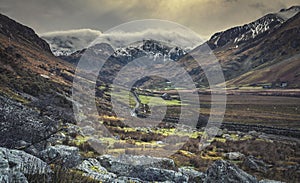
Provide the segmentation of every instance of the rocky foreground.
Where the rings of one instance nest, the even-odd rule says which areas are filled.
[[[297,180],[297,173],[299,169],[299,165],[293,163],[293,157],[298,155],[296,145],[289,145],[290,141],[296,142],[299,140],[289,137],[270,135],[254,131],[246,132],[219,130],[216,140],[200,154],[188,145],[171,159],[165,158],[158,158],[147,156],[137,156],[125,154],[118,157],[106,154],[100,155],[87,156],[83,146],[76,147],[66,143],[66,138],[77,138],[81,136],[80,128],[73,124],[66,123],[60,124],[55,120],[55,116],[50,115],[44,116],[40,114],[38,110],[34,110],[27,106],[4,97],[0,96],[0,100],[3,105],[0,108],[1,125],[0,134],[0,182],[8,183],[13,182],[59,182],[66,179],[70,182],[191,182],[276,182],[278,181],[260,180],[271,172],[278,172],[280,167],[281,172],[289,172],[291,176],[291,180]],[[187,166],[178,164],[175,160],[181,152],[187,152],[182,156],[189,159],[183,161],[191,162],[190,159],[194,159],[192,165],[200,165],[197,170],[196,166]],[[207,167],[203,158],[209,158],[210,163]],[[190,145],[194,142],[198,145],[199,139],[191,139]],[[279,160],[286,161],[288,163],[273,164]],[[262,159],[258,157],[267,157],[268,156],[276,159]],[[280,151],[284,151],[285,157],[276,157],[281,155]],[[198,169],[203,166],[206,169]],[[264,146],[268,146],[267,150]],[[213,151],[208,149],[216,149]],[[194,157],[202,157],[197,159]]]
[[[39,153],[38,157],[33,156],[23,151],[4,148],[0,148],[0,182],[28,182],[26,176],[39,175],[51,176],[54,173],[51,169],[50,163],[60,161],[64,167],[75,170],[78,170],[82,175],[97,181],[106,182],[170,182],[207,182],[205,183],[244,182],[252,183],[261,182],[276,182],[278,181],[264,180],[258,181],[256,177],[252,176],[240,169],[235,165],[226,161],[222,160],[215,161],[205,172],[200,172],[188,167],[177,168],[173,160],[166,158],[158,158],[147,156],[142,156],[124,155],[119,157],[115,157],[110,155],[104,155],[93,158],[89,158],[85,159],[80,156],[78,147],[73,147],[61,145],[57,145],[55,146],[51,146]]]

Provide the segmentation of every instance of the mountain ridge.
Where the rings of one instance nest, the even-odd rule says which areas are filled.
[[[264,81],[262,78],[252,79],[250,83],[243,82],[239,77],[244,74],[260,69],[270,67],[278,69],[273,73],[279,73],[280,68],[271,66],[292,57],[299,52],[299,44],[300,40],[299,33],[299,25],[300,13],[298,13],[281,24],[277,24],[275,28],[269,29],[255,38],[240,42],[238,46],[234,43],[235,37],[230,37],[229,42],[219,47],[211,47],[211,43],[216,37],[212,36],[212,39],[196,48],[190,53],[201,57],[203,53],[199,50],[206,45],[210,46],[219,62],[223,70],[224,75],[229,87],[243,85],[252,85],[258,83],[274,83],[280,79],[278,75],[272,74],[272,80]],[[193,59],[189,56],[185,56],[179,61],[187,70],[194,79],[195,82],[200,81],[201,84],[207,85],[206,78],[201,68],[194,63]],[[290,88],[297,88],[300,86],[298,80],[282,76],[289,79],[281,82],[288,82]],[[230,31],[236,31],[232,28],[225,31],[223,31],[230,35]],[[235,79],[235,78],[239,78],[238,82],[229,81]],[[292,62],[286,62],[290,64]]]
[[[241,25],[243,26],[238,26],[227,29],[227,30],[215,33],[207,42],[207,44],[212,48],[210,49],[215,49],[219,47],[222,47],[228,44],[234,44],[238,46],[239,43],[242,43],[247,41],[253,39],[261,34],[267,33],[270,29],[275,29],[279,27],[280,25],[300,12],[300,6],[294,6],[287,9],[283,9],[281,10],[277,13],[270,13],[258,19],[247,24]]]
[[[33,29],[19,23],[12,19],[7,16],[0,14],[0,23],[1,21],[0,28],[0,33],[6,36],[11,40],[12,40],[25,43],[25,44],[32,43],[34,44],[36,48],[46,51],[52,54],[50,47],[47,43],[47,42],[42,39],[35,33]]]
[[[249,85],[263,82],[261,79],[257,82],[253,80],[249,83],[241,82],[239,77],[248,72],[253,71],[267,67],[278,68],[271,65],[275,64],[291,57],[297,53],[298,37],[297,30],[288,30],[282,34],[286,37],[279,37],[282,36],[273,32],[284,30],[284,28],[290,22],[297,18],[300,11],[300,6],[294,6],[286,9],[282,9],[278,12],[274,13],[270,13],[250,23],[230,28],[224,31],[216,33],[206,42],[202,46],[207,45],[212,49],[216,57],[219,61],[223,70],[226,81],[233,80],[238,77],[240,82],[228,82],[229,85],[235,83],[235,85],[243,84],[249,84]],[[200,45],[191,51],[192,54],[187,54],[188,50],[178,49],[173,60],[182,64],[193,78],[198,86],[207,86],[207,80],[201,68],[192,61],[189,57],[193,54],[201,54]],[[116,49],[112,57],[118,58],[115,64],[120,65],[122,63],[127,63],[135,58],[134,54],[138,54],[143,53],[138,50],[144,50],[138,45]],[[66,56],[64,55],[59,57],[63,59],[76,64],[84,53],[86,49],[83,49]],[[292,87],[299,87],[297,80],[293,80],[289,86]],[[166,56],[158,52],[153,54],[154,60],[156,56]],[[273,83],[274,82],[279,79],[275,77],[274,81],[267,81]],[[289,36],[288,31],[292,31]],[[274,38],[274,34],[279,39]],[[154,50],[148,50],[149,53]],[[286,62],[290,64],[292,62]]]

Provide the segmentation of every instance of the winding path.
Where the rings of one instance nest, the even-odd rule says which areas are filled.
[[[137,113],[136,112],[141,104],[141,101],[138,96],[134,89],[132,89],[129,91],[133,94],[136,105],[135,106],[131,111],[130,114],[131,112],[131,116],[133,116],[137,117]]]

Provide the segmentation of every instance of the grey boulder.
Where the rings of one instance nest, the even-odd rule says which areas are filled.
[[[235,165],[223,160],[217,160],[207,169],[206,174],[207,176],[204,182],[207,183],[242,183],[240,182],[247,183],[258,183],[257,179],[253,176],[248,174],[242,170],[240,169]]]
[[[104,167],[101,166],[99,162],[95,159],[94,158],[90,158],[86,160],[85,160],[80,164],[76,167],[79,170],[83,171],[85,173],[82,175],[86,176],[91,177],[96,180],[106,182],[112,182],[116,177],[116,175],[107,171]]]
[[[202,172],[197,171],[192,168],[188,167],[182,167],[178,169],[180,173],[181,172],[184,175],[188,177],[188,182],[193,183],[200,183],[204,182],[204,181],[206,177],[206,175]]]
[[[247,168],[255,171],[260,172],[266,173],[267,172],[269,167],[270,167],[272,166],[267,164],[262,160],[258,159],[253,156],[250,156],[246,157],[243,163],[243,166]]]
[[[159,182],[171,181],[172,182],[188,182],[188,177],[184,175],[180,172],[175,171],[176,168],[173,160],[166,158],[159,158],[147,156],[140,156],[124,155],[116,157],[109,155],[104,155],[96,158],[100,163],[103,166],[109,171],[115,174],[120,177],[125,177],[136,178],[142,181]]]
[[[50,146],[41,152],[40,155],[41,159],[49,163],[52,163],[59,164],[65,167],[71,168],[81,163],[81,157],[79,153],[79,149],[76,147],[67,146],[63,145],[56,145],[54,146]]]
[[[34,174],[47,174],[52,172],[50,168],[44,161],[23,151],[16,150],[12,150],[5,148],[0,147],[0,182],[6,183],[11,182],[27,182],[27,180],[25,176],[25,174],[33,175]]]

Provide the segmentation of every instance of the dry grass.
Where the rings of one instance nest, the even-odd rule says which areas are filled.
[[[56,165],[52,165],[52,167],[53,173],[51,173],[43,175],[37,175],[39,174],[33,175],[26,175],[28,182],[33,183],[95,183],[100,182],[93,179],[94,178],[83,176],[83,172],[77,170],[67,169]]]

